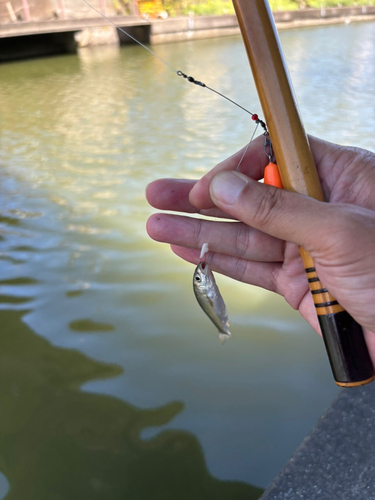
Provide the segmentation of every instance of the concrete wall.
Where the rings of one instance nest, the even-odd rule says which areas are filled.
[[[222,16],[203,16],[195,17],[173,18],[165,20],[153,21],[151,25],[150,36],[150,44],[157,44],[194,39],[215,37],[231,35],[239,33],[237,19],[235,15],[226,15]]]
[[[151,22],[150,43],[156,44],[196,39],[231,35],[239,33],[237,19],[235,15],[228,15],[224,16],[207,16],[176,18]],[[274,16],[276,23],[278,29],[293,28],[304,26],[309,26],[319,24],[328,24],[375,19],[375,6],[364,7],[313,9],[274,12]]]
[[[98,15],[95,11],[88,6],[81,0],[64,0],[64,3],[66,15],[67,18],[84,18],[97,17]],[[116,15],[115,9],[113,7],[113,0],[107,0],[105,1],[107,15],[111,16]],[[101,12],[102,12],[102,0],[87,0],[94,8]],[[58,0],[50,0],[54,5],[55,10],[59,13],[59,4]]]
[[[31,19],[31,22],[12,22],[0,23],[0,39],[9,39],[11,42],[3,42],[1,60],[49,54],[74,50],[76,46],[73,34],[79,32],[77,39],[80,46],[99,45],[115,43],[134,43],[125,35],[121,33],[84,4],[83,0],[65,0],[65,20],[61,20],[61,13],[54,10],[59,4],[59,0],[38,0],[39,10],[34,14],[43,17],[42,23]],[[236,16],[232,15],[223,16],[205,16],[172,18],[164,20],[145,21],[136,16],[116,16],[111,19],[141,42],[155,44],[225,36],[239,34]],[[308,9],[284,12],[275,12],[274,15],[278,29],[292,28],[315,25],[328,24],[375,19],[375,6],[361,7],[322,9]],[[102,0],[90,0],[95,7],[102,8]],[[12,0],[12,5],[16,5],[16,1],[22,3],[22,0]],[[58,34],[59,31],[61,36],[50,37],[53,33]],[[22,57],[22,44],[26,48]],[[42,36],[48,37],[43,42]],[[33,14],[30,5],[30,15]],[[105,4],[112,4],[109,0]],[[53,16],[48,19],[44,16]]]
[[[273,14],[276,22],[280,22],[301,21],[311,19],[344,18],[364,15],[375,14],[375,6],[362,6],[360,7],[345,7],[313,9],[305,9],[290,11],[275,11]]]

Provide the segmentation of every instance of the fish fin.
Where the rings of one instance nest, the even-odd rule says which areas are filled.
[[[223,345],[227,339],[231,337],[231,333],[229,332],[225,333],[219,332],[219,338],[221,345]]]

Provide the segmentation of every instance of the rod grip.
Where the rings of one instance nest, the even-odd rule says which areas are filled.
[[[305,271],[316,310],[324,342],[335,381],[338,386],[349,387],[364,385],[371,382],[374,378],[374,371],[373,364],[368,351],[362,328],[326,289],[318,277],[313,260],[308,252],[300,247],[301,256],[305,266]],[[283,188],[277,165],[271,162],[265,169],[264,178],[264,183],[275,187]]]
[[[374,378],[374,367],[367,348],[362,328],[328,291],[318,277],[311,255],[304,249],[300,247],[300,251],[317,315],[332,371],[336,384],[343,387],[353,387],[370,383]]]
[[[368,352],[364,337],[362,328],[349,314],[346,310],[337,313],[318,316],[319,322],[335,381],[337,385],[345,387],[353,387],[370,383],[374,378],[374,371],[371,359]]]

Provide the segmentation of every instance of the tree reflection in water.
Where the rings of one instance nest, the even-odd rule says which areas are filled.
[[[240,482],[222,481],[211,476],[207,469],[201,447],[194,435],[186,431],[165,430],[151,440],[141,440],[140,433],[146,427],[164,425],[183,409],[183,402],[173,402],[157,409],[144,410],[109,396],[82,392],[79,386],[90,380],[115,376],[121,373],[121,368],[95,361],[76,351],[55,347],[35,333],[22,322],[24,312],[4,310],[0,312],[1,335],[0,340],[0,406],[1,410],[0,429],[0,469],[8,479],[11,487],[5,500],[72,500],[77,499],[178,500],[250,500],[259,498],[262,490]]]

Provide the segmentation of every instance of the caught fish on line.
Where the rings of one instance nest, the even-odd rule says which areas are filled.
[[[203,243],[201,248],[200,259],[201,261],[195,269],[193,277],[193,289],[198,302],[202,309],[219,330],[219,337],[222,344],[231,336],[228,327],[229,327],[228,316],[225,304],[217,285],[213,274],[206,260],[206,255],[209,251],[209,243]],[[277,165],[272,163],[273,157],[272,144],[267,131],[265,135],[264,151],[270,162],[266,169],[264,179],[265,183],[282,189],[282,185]],[[251,137],[250,141],[246,147],[235,170],[238,171],[257,129],[257,126]],[[214,229],[215,221],[213,221],[208,240],[211,236]]]
[[[202,309],[218,329],[220,342],[223,344],[230,336],[228,316],[225,304],[217,285],[213,274],[207,262],[200,262],[194,271],[193,282],[193,289],[197,300]]]
[[[194,293],[200,306],[214,324],[218,328],[220,341],[224,343],[227,338],[232,337],[228,329],[229,325],[226,307],[208,263],[205,262],[205,254],[209,251],[208,247],[208,243],[204,243],[202,247],[200,258],[202,260],[194,271],[193,284]],[[271,162],[272,150],[266,123],[255,113],[253,113],[224,94],[189,75],[181,71],[177,70],[168,62],[163,59],[152,50],[115,23],[105,15],[92,6],[87,0],[81,0],[89,7],[136,43],[142,47],[171,70],[178,76],[195,85],[216,94],[247,113],[255,123],[255,128],[238,164],[236,170],[238,170],[258,129],[259,125],[263,129],[263,133],[271,152],[269,157]],[[214,220],[210,235],[211,236],[215,221]]]

